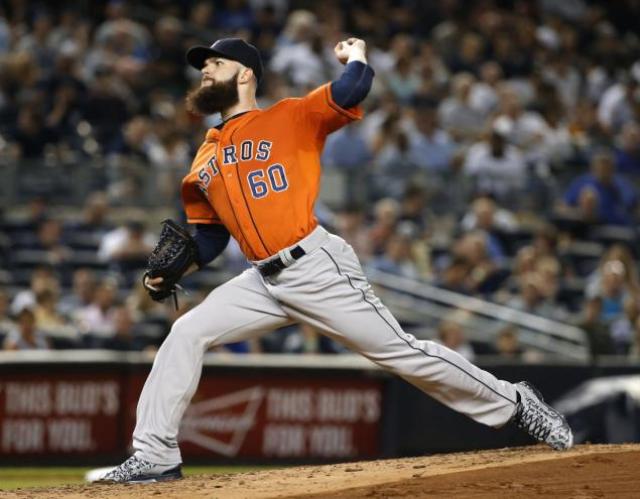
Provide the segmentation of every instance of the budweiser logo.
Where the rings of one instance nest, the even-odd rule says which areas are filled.
[[[227,456],[235,456],[241,447],[249,430],[254,426],[257,412],[265,396],[265,391],[260,385],[251,388],[231,393],[218,397],[198,402],[192,403],[186,412],[182,422],[179,438],[182,441],[188,441],[212,451]]]

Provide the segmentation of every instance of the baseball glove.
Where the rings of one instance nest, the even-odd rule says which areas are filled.
[[[199,262],[197,244],[193,238],[186,229],[172,220],[168,219],[162,222],[162,229],[158,243],[148,258],[147,269],[143,277],[143,283],[151,298],[156,301],[161,301],[172,295],[176,298],[177,283],[192,264]],[[155,278],[162,277],[163,281],[160,285],[152,287],[147,284],[147,278]]]

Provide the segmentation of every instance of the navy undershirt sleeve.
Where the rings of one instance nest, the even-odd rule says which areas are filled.
[[[230,235],[227,229],[222,224],[196,224],[196,230],[194,235],[194,239],[198,247],[199,259],[197,265],[201,268],[209,263],[219,256],[226,247],[230,239]]]
[[[370,66],[359,61],[352,61],[346,65],[341,77],[331,83],[331,89],[332,97],[335,103],[344,109],[348,109],[362,102],[369,92],[371,87],[374,75],[374,71]]]

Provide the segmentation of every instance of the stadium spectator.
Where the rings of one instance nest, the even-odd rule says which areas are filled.
[[[565,109],[570,110],[574,109],[580,96],[580,91],[582,83],[582,78],[578,69],[572,64],[571,55],[568,51],[552,53],[548,63],[542,72],[542,76],[543,80],[552,84],[558,95],[562,105]]]
[[[616,171],[622,174],[636,178],[640,176],[640,125],[636,122],[628,122],[623,127],[619,137],[619,146],[615,151],[615,157]]]
[[[72,287],[70,292],[62,295],[59,304],[58,309],[62,315],[73,320],[76,312],[81,309],[90,305],[93,300],[97,282],[96,277],[94,272],[87,268],[79,268],[73,272],[72,279]]]
[[[129,107],[123,95],[125,91],[122,80],[109,68],[103,66],[96,69],[94,81],[90,88],[86,103],[85,114],[86,119],[93,129],[95,137],[102,146],[103,152],[108,154],[117,150],[118,145],[122,140],[122,130],[130,115]]]
[[[626,271],[623,263],[618,260],[607,261],[602,270],[602,278],[599,296],[602,301],[602,318],[605,322],[610,323],[623,315],[623,307],[625,299],[628,297],[628,289],[626,285]]]
[[[461,220],[460,226],[463,231],[482,230],[487,234],[490,253],[498,259],[505,256],[507,252],[507,247],[505,243],[508,243],[509,235],[515,232],[518,228],[518,223],[514,215],[508,210],[499,207],[493,198],[485,195],[477,197],[473,202],[470,209]]]
[[[494,287],[496,283],[492,280],[497,274],[496,264],[490,257],[486,234],[478,230],[461,235],[452,245],[452,249],[448,264],[446,264],[440,273],[439,278],[440,285],[449,289],[467,294],[481,294],[495,291]]]
[[[136,325],[128,308],[121,305],[114,308],[113,313],[113,335],[107,338],[101,338],[98,343],[100,348],[105,348],[120,351],[142,350],[144,346],[144,339],[136,329]]]
[[[590,173],[584,174],[573,180],[564,195],[564,210],[577,216],[579,220],[588,223],[597,223],[615,225],[631,225],[637,203],[637,194],[635,190],[625,178],[615,173],[615,165],[613,157],[608,152],[598,152],[592,159]]]
[[[494,61],[486,61],[480,68],[480,79],[473,84],[469,99],[470,105],[479,112],[486,118],[497,109],[499,101],[499,85],[503,78],[502,68]]]
[[[348,205],[336,213],[336,232],[352,246],[357,254],[364,259],[368,259],[372,252],[371,248],[371,244],[365,224],[365,214],[362,208],[356,205]]]
[[[395,231],[396,226],[400,213],[400,204],[395,200],[388,197],[377,202],[373,209],[374,220],[369,229],[368,234],[372,247],[372,253],[375,255],[382,253],[388,240]]]
[[[53,219],[46,219],[41,222],[37,230],[36,238],[33,244],[28,249],[41,252],[41,261],[53,267],[59,267],[65,264],[72,256],[73,252],[65,243],[63,237],[63,227],[61,221]]]
[[[386,84],[396,100],[402,103],[409,103],[419,91],[421,86],[421,76],[418,67],[414,64],[412,54],[403,54],[395,60],[393,70],[385,75]]]
[[[499,330],[496,337],[495,344],[496,351],[499,356],[512,360],[521,360],[525,352],[519,342],[518,331],[517,327],[511,325],[507,325]]]
[[[440,343],[461,355],[469,361],[473,361],[475,357],[473,348],[466,338],[464,331],[463,315],[454,312],[449,316],[438,324],[437,333],[437,339]]]
[[[524,187],[526,178],[526,163],[520,150],[515,146],[507,142],[508,124],[496,122],[487,139],[473,144],[468,150],[464,162],[464,173],[474,180],[475,192],[491,194],[500,201],[512,201]]]
[[[550,257],[556,257],[558,249],[558,240],[559,236],[557,228],[553,225],[549,223],[544,223],[535,229],[531,246],[535,252],[536,256],[539,258],[547,256]]]
[[[445,172],[449,169],[456,146],[447,133],[439,126],[437,110],[434,104],[430,102],[421,102],[415,109],[406,129],[409,141],[409,153],[413,162],[428,173],[439,172]]]
[[[3,347],[6,350],[38,350],[50,348],[50,342],[44,333],[37,329],[34,311],[30,306],[26,305],[16,313],[16,326],[10,330],[4,340]]]
[[[598,296],[602,291],[602,281],[605,267],[608,262],[620,262],[623,264],[626,288],[632,293],[636,294],[640,293],[640,278],[638,274],[638,267],[629,247],[623,244],[618,243],[610,246],[604,253],[601,258],[597,269],[588,276],[585,293],[590,297]]]
[[[377,193],[399,199],[410,181],[420,174],[420,168],[412,151],[407,132],[404,131],[400,121],[393,116],[386,120],[381,128],[379,142],[376,147],[376,155],[373,162],[374,172],[374,183]]]
[[[527,162],[531,163],[548,160],[548,152],[552,137],[552,130],[547,122],[540,113],[525,109],[523,103],[523,97],[516,92],[512,87],[506,85],[501,88],[499,98],[499,112],[494,123],[494,127],[504,131],[506,140],[519,148]]]
[[[49,44],[49,38],[52,32],[53,26],[53,20],[50,12],[42,8],[38,8],[33,14],[32,25],[31,30],[22,34],[16,45],[17,52],[27,52],[33,55],[35,63],[45,74],[51,70],[53,62],[55,58],[55,48]]]
[[[613,348],[612,352],[621,355],[626,355],[630,352],[635,336],[635,325],[640,315],[640,304],[637,295],[629,294],[624,301],[623,308],[624,314],[620,317],[612,322],[609,329]]]
[[[119,227],[105,234],[102,239],[98,251],[98,258],[104,262],[110,263],[114,269],[125,271],[129,271],[145,267],[148,256],[155,245],[155,237],[151,234],[145,231],[144,223],[134,220],[130,220]]]
[[[299,10],[292,12],[289,16],[281,38],[278,42],[270,62],[270,69],[274,72],[285,76],[286,80],[295,86],[308,89],[313,88],[331,79],[336,72],[335,58],[330,57],[332,49],[324,45],[324,41],[318,30],[318,23],[315,15],[311,11]]]
[[[409,225],[411,222],[403,222],[387,240],[384,253],[372,259],[369,263],[370,267],[380,271],[401,276],[415,279],[419,277],[419,273],[412,252],[412,245],[415,228]]]
[[[84,335],[87,345],[91,347],[100,343],[103,339],[113,337],[115,329],[115,314],[117,286],[116,283],[109,280],[104,280],[98,286],[95,292],[94,299],[92,303],[78,310],[75,318],[78,329]]]
[[[59,312],[58,301],[58,292],[50,289],[45,289],[36,295],[36,305],[33,310],[36,321],[36,328],[44,333],[48,336],[60,335],[75,336],[75,330]]]
[[[506,305],[517,310],[551,319],[559,319],[565,317],[557,317],[561,314],[558,309],[545,295],[545,284],[543,276],[535,272],[531,272],[524,276],[520,283],[518,294],[508,301]]]
[[[427,228],[427,219],[429,215],[427,211],[429,200],[427,190],[421,185],[417,183],[410,183],[407,186],[400,201],[400,211],[398,220],[402,222],[409,222],[421,232],[424,232]]]
[[[583,317],[577,325],[586,333],[592,358],[601,355],[608,355],[614,353],[614,348],[608,326],[603,318],[603,300],[599,297],[587,299],[584,305]]]
[[[471,74],[462,72],[455,75],[451,81],[451,96],[443,100],[439,107],[438,112],[441,123],[443,127],[456,142],[467,143],[472,142],[480,136],[484,123],[483,115],[472,106],[470,102],[471,89],[476,80]]]
[[[41,265],[33,269],[30,276],[30,285],[28,289],[23,289],[16,294],[13,299],[10,310],[13,315],[17,315],[24,307],[28,307],[32,309],[36,306],[36,297],[42,292],[48,290],[58,292],[60,288],[60,281],[50,266]]]
[[[150,47],[150,61],[147,67],[148,75],[156,84],[177,97],[181,97],[187,88],[187,82],[183,65],[184,61],[184,51],[182,25],[179,19],[171,16],[163,16],[156,21],[153,32],[154,42]]]
[[[322,162],[323,166],[337,168],[348,171],[355,171],[366,168],[372,157],[369,146],[362,136],[360,128],[357,123],[356,125],[342,128],[328,137],[325,146],[322,156]]]
[[[638,120],[637,110],[638,106],[638,89],[640,86],[640,60],[632,65],[629,72],[620,79],[618,83],[614,83],[605,91],[600,100],[598,111],[598,118],[601,125],[610,133],[614,134],[620,131],[626,123]]]
[[[65,225],[65,230],[73,236],[80,236],[84,241],[93,243],[94,241],[98,242],[105,233],[113,228],[108,218],[109,216],[110,206],[107,194],[99,190],[88,195],[82,209],[82,217],[80,221],[70,223]]]
[[[47,145],[57,142],[57,138],[53,129],[49,128],[45,123],[45,119],[40,110],[32,106],[27,105],[19,111],[15,128],[10,132],[9,137],[17,149],[17,155],[22,158],[27,159],[35,159],[43,157],[46,149]]]

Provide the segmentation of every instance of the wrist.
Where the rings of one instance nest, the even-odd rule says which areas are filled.
[[[367,64],[366,54],[365,53],[364,49],[357,48],[353,48],[355,49],[352,49],[347,60],[347,64],[354,61],[358,61]]]

